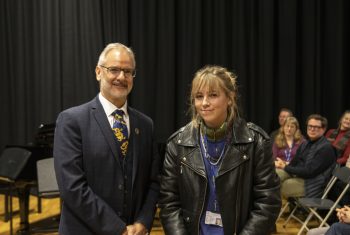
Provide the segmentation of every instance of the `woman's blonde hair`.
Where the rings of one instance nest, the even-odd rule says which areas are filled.
[[[294,142],[298,143],[303,139],[303,135],[301,133],[298,120],[294,117],[288,117],[285,121],[284,123],[279,129],[278,133],[275,138],[275,142],[278,148],[283,148],[288,146],[287,143],[284,133],[284,127],[287,125],[292,124],[296,126],[296,130],[294,134]]]
[[[213,65],[209,65],[197,71],[192,82],[190,100],[190,111],[192,115],[192,123],[196,128],[201,121],[201,117],[196,110],[194,103],[195,97],[199,90],[200,90],[204,87],[208,87],[209,91],[215,90],[219,87],[223,89],[230,102],[229,101],[227,121],[230,124],[238,113],[237,102],[237,88],[236,81],[237,75],[223,67]]]
[[[338,127],[339,131],[340,130],[342,121],[345,116],[346,115],[350,113],[350,110],[345,110],[340,119],[339,118]]]

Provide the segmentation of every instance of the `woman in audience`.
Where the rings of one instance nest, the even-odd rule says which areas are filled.
[[[276,160],[280,159],[287,164],[293,159],[297,150],[300,145],[304,140],[303,136],[300,131],[299,126],[298,120],[294,117],[288,117],[285,121],[283,126],[280,128],[278,133],[275,138],[272,149],[273,151],[273,155]],[[276,169],[277,174],[281,177],[279,173],[280,169]]]
[[[291,159],[292,160],[295,154],[297,149],[304,139],[299,128],[299,124],[297,119],[294,117],[288,117],[285,122],[284,125],[280,128],[278,133],[275,138],[273,146],[273,155],[275,159],[279,158],[284,161],[288,163]]]
[[[331,142],[334,148],[336,149],[338,157],[337,162],[339,164],[343,167],[346,163],[350,153],[350,110],[346,110],[340,119],[338,128],[336,129],[330,129],[326,134],[327,139]]]
[[[339,121],[339,125],[337,129],[330,129],[325,135],[335,149],[338,157],[337,162],[339,165],[344,166],[349,158],[350,150],[350,110],[346,110],[341,117]],[[338,197],[344,186],[344,182],[338,181],[331,191],[329,195],[330,199],[334,200]],[[348,190],[345,195],[339,203],[341,206],[350,204],[350,191]]]

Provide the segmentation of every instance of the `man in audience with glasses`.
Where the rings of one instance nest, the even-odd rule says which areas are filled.
[[[131,92],[135,75],[135,59],[133,51],[121,43],[111,43],[101,53],[95,70],[100,89],[100,93],[90,102],[64,111],[58,116],[54,142],[54,154],[56,175],[63,203],[60,222],[59,233],[67,235],[112,234],[136,234],[145,235],[150,231],[152,224],[159,192],[159,158],[153,140],[153,123],[150,118],[129,106],[127,102],[127,96]]]
[[[327,119],[317,114],[312,114],[307,119],[307,141],[301,144],[297,151],[295,156],[291,162],[287,165],[282,161],[278,159],[275,163],[276,167],[284,170],[280,177],[281,179],[281,193],[284,198],[295,197],[321,197],[323,193],[324,189],[330,178],[331,174],[336,162],[336,154],[331,144],[323,135],[325,133],[327,126]]]

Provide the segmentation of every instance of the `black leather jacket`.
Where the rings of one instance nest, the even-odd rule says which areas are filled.
[[[271,144],[269,137],[261,128],[251,123],[246,123],[243,119],[239,119],[234,122],[231,142],[222,161],[216,180],[216,192],[223,224],[225,235],[239,234],[262,235],[270,233],[281,207],[279,179],[275,172]],[[198,142],[198,129],[194,128],[189,124],[172,135],[168,140],[162,176],[160,206],[161,210],[160,215],[165,234],[189,234],[194,235],[199,234],[200,215],[204,214],[203,210],[207,194],[208,184],[205,167]]]

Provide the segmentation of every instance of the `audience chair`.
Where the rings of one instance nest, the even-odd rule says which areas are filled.
[[[54,168],[54,162],[53,158],[48,158],[37,161],[37,170],[38,192],[38,196],[41,198],[55,198],[60,197],[60,195],[55,173]],[[54,232],[58,231],[58,225],[57,218],[53,218],[52,224],[53,222],[54,226],[44,227],[40,227],[34,228],[33,227],[32,232]]]
[[[301,224],[305,223],[304,222],[303,220],[299,219],[299,217],[295,215],[298,209],[301,210],[302,210],[301,206],[298,202],[300,198],[306,198],[304,197],[291,197],[293,198],[288,198],[288,200],[284,207],[282,208],[278,218],[280,218],[286,209],[290,205],[294,205],[294,207],[292,211],[290,212],[286,220],[282,226],[283,226],[285,229],[290,220],[292,218],[297,221]],[[333,174],[335,171],[339,166],[336,166],[333,170],[331,179],[329,181],[324,190],[324,192],[321,198],[325,198],[329,195],[328,194],[332,188],[335,183],[336,182],[332,182],[335,180],[335,176]],[[305,211],[306,213],[308,212],[306,211]]]
[[[279,215],[277,219],[280,219],[283,215],[288,207],[292,205],[293,204],[289,201],[291,200],[295,200],[296,198],[294,197],[292,198],[288,198],[285,204],[281,209]]]
[[[320,223],[319,227],[330,227],[327,223],[328,219],[335,210],[336,208],[340,208],[339,202],[345,194],[348,189],[349,189],[350,185],[350,168],[344,167],[336,167],[332,174],[333,175],[328,184],[322,197],[320,198],[299,198],[296,202],[297,206],[304,208],[308,213],[307,218],[303,221],[294,215],[296,208],[294,208],[289,218],[293,218],[300,222],[302,225],[298,233],[298,235],[302,234],[305,229],[308,231],[309,229],[307,225],[314,216],[318,219]],[[346,184],[344,185],[343,189],[335,201],[328,199],[327,197],[332,188],[339,179],[341,181]],[[326,216],[322,216],[317,210],[322,210],[326,212]]]
[[[13,235],[13,227],[12,212],[13,214],[12,205],[12,195],[15,188],[16,179],[19,175],[23,169],[31,155],[31,152],[27,150],[22,148],[18,148],[14,147],[15,148],[8,148],[4,149],[1,155],[0,160],[0,182],[8,186],[8,194],[5,194],[5,215],[8,211],[8,218],[10,221],[10,234]],[[9,200],[6,206],[7,197],[9,197]]]

